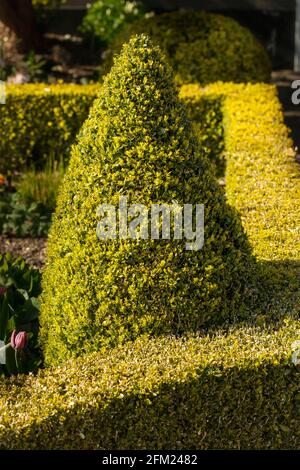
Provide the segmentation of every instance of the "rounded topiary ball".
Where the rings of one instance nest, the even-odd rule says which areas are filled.
[[[213,176],[211,165],[203,156],[177,92],[170,69],[160,51],[145,35],[133,38],[123,49],[100,92],[73,148],[69,167],[61,189],[49,239],[47,265],[44,272],[41,317],[41,336],[47,364],[55,364],[68,358],[134,339],[141,335],[152,335],[166,333],[180,333],[231,318],[240,312],[252,264],[251,251],[238,217],[227,204],[222,190]],[[203,249],[191,252],[186,249],[186,240],[119,239],[98,240],[96,231],[99,220],[98,208],[100,204],[110,204],[117,208],[121,197],[127,196],[129,204],[142,204],[150,210],[152,204],[171,204],[174,200],[181,207],[185,204],[205,204],[205,243]]]
[[[132,35],[146,33],[157,44],[161,47],[174,71],[175,75],[175,81],[179,84],[197,83],[204,84],[218,81],[247,82],[262,82],[270,80],[271,68],[270,60],[264,48],[248,29],[238,24],[235,20],[218,14],[191,11],[187,12],[171,12],[147,18],[140,19],[129,25],[119,34],[111,44],[101,69],[103,74],[107,73],[111,68],[113,55],[119,53],[123,44],[129,40]]]

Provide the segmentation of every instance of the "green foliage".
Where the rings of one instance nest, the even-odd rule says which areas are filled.
[[[18,377],[0,384],[0,449],[100,449],[104,450],[169,449],[298,449],[300,445],[299,422],[299,369],[291,364],[291,344],[295,339],[299,325],[295,323],[276,332],[270,332],[254,328],[238,328],[228,333],[220,332],[216,335],[180,339],[172,338],[161,338],[149,341],[144,339],[104,353],[97,353],[67,362],[62,366],[39,372],[38,377]]]
[[[275,86],[258,85],[255,87],[241,86],[237,96],[233,96],[228,92],[228,103],[224,109],[224,121],[226,145],[226,152],[228,156],[228,166],[227,191],[229,201],[235,205],[244,218],[247,213],[247,221],[245,225],[256,254],[261,259],[281,263],[288,260],[295,263],[299,263],[300,214],[298,205],[294,202],[300,199],[300,187],[299,182],[300,168],[296,161],[294,147],[289,135],[291,131],[285,126],[282,106],[278,98]],[[256,207],[256,212],[251,213],[248,208]],[[242,190],[239,184],[240,179],[244,181]],[[239,114],[242,104],[244,113]]]
[[[42,204],[35,202],[27,202],[16,191],[11,193],[5,193],[0,195],[0,234],[19,237],[32,237],[37,238],[47,236],[50,226],[52,211]]]
[[[20,181],[17,182],[17,193],[4,184],[0,192],[0,233],[6,235],[21,237],[43,237],[47,236],[50,226],[52,213],[55,208],[58,190],[62,180],[64,172],[64,164],[49,159],[47,163],[44,171],[37,171],[33,169],[22,175]]]
[[[41,292],[41,276],[38,271],[27,266],[24,260],[20,259],[14,260],[8,253],[6,256],[0,255],[0,288],[1,292],[0,299],[0,340],[5,343],[5,348],[6,363],[0,366],[0,375],[4,374],[7,375],[23,372],[35,371],[41,363],[41,356],[37,342],[39,323],[38,319],[39,313],[39,303],[37,298]],[[14,350],[11,345],[11,337],[13,332],[26,332],[26,344],[24,349],[18,350]]]
[[[204,92],[190,95],[187,91],[191,88],[195,88],[192,86],[182,86],[179,91],[181,99],[187,108],[188,116],[191,121],[197,137],[202,152],[211,162],[217,177],[223,177],[225,173],[225,156],[224,133],[222,103],[222,97],[216,96],[212,99],[204,99]]]
[[[197,83],[205,84],[218,81],[249,82],[269,81],[271,70],[270,61],[263,47],[255,38],[250,31],[239,25],[234,19],[210,13],[190,11],[188,12],[173,12],[138,20],[121,31],[112,43],[101,69],[103,74],[107,73],[111,68],[113,55],[119,53],[123,44],[134,34],[144,33],[150,36],[162,49],[166,55],[175,73],[175,79],[178,84]]]
[[[285,125],[280,101],[278,99],[276,87],[264,84],[248,85],[238,85],[217,83],[203,89],[197,85],[182,86],[180,96],[188,105],[191,114],[196,120],[203,107],[203,99],[212,110],[220,106],[223,116],[224,140],[226,163],[226,193],[228,200],[241,214],[244,226],[258,261],[257,267],[261,272],[261,302],[267,301],[261,312],[261,322],[267,321],[266,316],[271,311],[273,321],[279,321],[287,315],[295,318],[299,318],[300,302],[299,286],[300,282],[299,243],[300,212],[295,200],[300,197],[299,177],[300,173],[299,166],[296,161],[292,142],[289,137],[289,131]]]
[[[31,168],[33,164],[43,168],[50,156],[59,161],[67,156],[71,145],[82,123],[88,115],[89,109],[96,95],[97,86],[55,85],[31,84],[29,85],[8,85],[6,105],[1,107],[0,122],[0,127],[5,130],[0,139],[0,172],[6,174],[27,167]]]
[[[215,110],[219,107],[223,116],[224,139],[226,163],[226,192],[229,202],[237,208],[242,217],[245,228],[257,257],[262,260],[273,262],[291,261],[299,262],[299,238],[300,212],[295,200],[300,199],[299,170],[289,132],[284,122],[281,104],[278,99],[276,87],[264,84],[248,85],[242,84],[238,85],[217,83],[203,89],[197,85],[188,85],[181,88],[180,97],[188,106],[191,118],[196,121],[203,108],[203,101],[207,102],[205,107]],[[215,130],[217,136],[221,132],[220,128]]]
[[[92,85],[78,86],[63,84],[48,86],[38,84],[36,85],[20,85],[8,86],[8,93],[7,104],[0,117],[0,124],[6,128],[6,132],[1,136],[0,147],[0,171],[11,172],[15,169],[19,170],[24,166],[31,168],[34,162],[40,169],[47,165],[49,158],[60,161],[62,156],[68,160],[68,150],[75,137],[77,131],[88,115],[89,108],[96,96],[99,86]],[[196,122],[198,138],[203,152],[216,164],[218,175],[222,175],[224,171],[224,161],[222,156],[223,148],[223,139],[222,114],[220,106],[213,106],[203,99],[195,111],[192,106],[190,116],[191,120]]]
[[[108,43],[123,29],[125,25],[132,22],[144,14],[143,4],[139,1],[131,0],[97,0],[90,6],[81,26],[81,30],[89,36],[95,37],[103,43]]]
[[[283,117],[275,87],[266,85],[232,85],[219,83],[208,87],[188,86],[181,88],[181,98],[189,105],[189,112],[197,121],[197,114],[205,107],[217,111],[219,105],[224,116],[227,194],[230,201],[241,213],[259,263],[268,268],[270,289],[266,293],[264,303],[259,303],[246,322],[232,327],[202,334],[198,337],[142,339],[118,348],[72,360],[62,366],[39,372],[38,377],[14,377],[0,383],[0,448],[5,449],[202,449],[300,449],[299,419],[299,366],[293,366],[294,342],[299,340],[300,282],[299,242],[300,210],[295,201],[300,200],[299,168]]]
[[[18,184],[18,192],[23,200],[28,203],[36,203],[42,205],[50,211],[55,209],[58,191],[63,178],[65,170],[63,162],[58,163],[50,158],[47,163],[44,171],[37,171],[34,169],[25,173]]]
[[[33,50],[25,57],[24,64],[24,65],[27,75],[28,73],[29,82],[32,83],[36,83],[41,82],[45,79],[45,75],[44,68],[46,64],[46,60],[43,59],[38,57]]]
[[[180,103],[170,68],[166,64],[157,47],[153,47],[145,36],[135,38],[126,46],[106,80],[72,151],[71,159],[59,197],[48,246],[48,260],[43,279],[44,290],[41,316],[42,340],[48,364],[60,362],[70,357],[135,338],[143,334],[150,335],[191,330],[241,314],[251,274],[252,262],[249,245],[237,216],[226,203],[223,192],[212,174],[211,166],[202,153],[192,131],[184,106]],[[205,204],[205,245],[201,251],[186,251],[185,240],[98,240],[96,233],[98,218],[96,213],[99,204],[108,203],[117,205],[122,194],[128,196],[128,203],[142,203],[149,208],[152,203],[172,203],[175,199],[179,205],[201,203]]]

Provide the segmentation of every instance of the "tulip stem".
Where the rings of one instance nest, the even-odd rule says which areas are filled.
[[[15,350],[15,361],[18,372],[21,372],[21,362],[19,361],[19,357],[18,350]]]

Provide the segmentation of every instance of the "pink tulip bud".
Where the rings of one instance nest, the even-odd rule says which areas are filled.
[[[0,296],[2,296],[7,292],[7,288],[5,287],[0,287]]]
[[[14,330],[11,337],[11,347],[16,350],[20,350],[24,349],[25,346],[27,341],[27,336],[26,332],[23,331],[18,333]]]

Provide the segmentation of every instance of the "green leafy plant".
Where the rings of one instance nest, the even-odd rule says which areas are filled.
[[[56,162],[51,159],[49,159],[44,171],[37,171],[33,169],[23,175],[17,185],[17,192],[8,189],[5,179],[0,174],[0,184],[2,181],[2,188],[0,191],[0,230],[1,234],[23,237],[29,236],[34,237],[42,237],[47,236],[50,225],[52,212],[55,208],[58,191],[65,171],[63,162]]]
[[[0,340],[6,345],[2,347],[1,355],[5,357],[5,364],[0,365],[0,373],[7,375],[35,371],[41,364],[42,360],[37,340],[38,336],[39,322],[38,318],[40,309],[38,297],[41,293],[41,276],[38,270],[28,267],[23,259],[14,260],[8,253],[4,256],[0,254]]]
[[[84,18],[81,28],[81,30],[89,36],[95,37],[103,43],[109,43],[125,25],[132,22],[138,18],[144,15],[144,11],[142,3],[140,1],[116,0],[98,0],[90,5],[87,14]]]
[[[5,235],[20,237],[43,237],[47,236],[50,227],[52,211],[41,204],[34,202],[26,202],[17,192],[9,193],[0,195],[0,232]]]
[[[45,79],[45,74],[44,70],[43,70],[46,64],[46,60],[40,58],[36,55],[34,51],[30,51],[28,55],[26,57],[24,61],[24,67],[26,71],[27,75],[28,73],[29,82],[34,83],[43,82]]]

